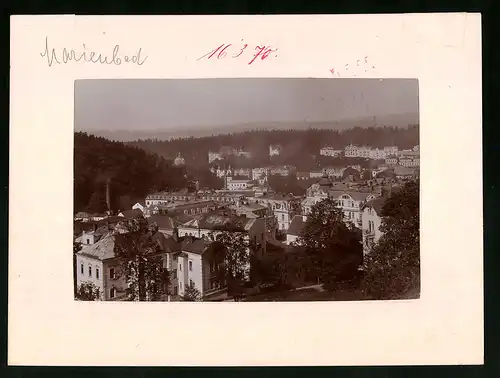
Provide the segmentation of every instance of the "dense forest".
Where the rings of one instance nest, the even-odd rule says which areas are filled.
[[[103,212],[108,209],[106,198],[106,187],[109,186],[111,210],[116,211],[130,208],[132,202],[139,199],[143,199],[148,192],[155,190],[170,188],[174,189],[186,187],[188,178],[183,168],[173,167],[169,161],[155,154],[151,154],[137,147],[124,145],[120,142],[113,142],[106,139],[80,132],[74,134],[74,211]]]
[[[256,130],[197,138],[180,138],[168,140],[147,139],[127,143],[168,159],[174,159],[179,152],[185,159],[187,165],[194,167],[205,167],[209,164],[207,156],[209,151],[217,151],[224,146],[231,146],[235,148],[241,148],[252,153],[253,159],[230,157],[226,163],[234,167],[243,168],[260,166],[271,163],[282,164],[291,164],[302,170],[311,169],[318,166],[317,157],[321,148],[328,145],[342,150],[347,144],[365,145],[377,148],[396,144],[400,149],[411,148],[419,143],[419,125],[410,125],[405,128],[395,127],[373,127],[363,128],[359,127],[343,130],[315,129],[299,130]],[[280,144],[283,148],[281,155],[270,160],[268,147],[272,144]]]

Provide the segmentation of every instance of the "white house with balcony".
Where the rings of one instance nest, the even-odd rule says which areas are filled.
[[[363,207],[362,212],[362,225],[363,251],[365,255],[370,252],[374,244],[377,243],[380,238],[383,234],[380,228],[382,224],[382,220],[381,211],[386,198],[380,197],[367,202]]]

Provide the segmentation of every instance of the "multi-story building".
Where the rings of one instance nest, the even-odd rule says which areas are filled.
[[[326,167],[324,168],[323,169],[323,174],[327,175],[329,177],[341,178],[342,177],[344,172],[347,167]]]
[[[385,159],[387,155],[385,150],[384,149],[380,149],[376,148],[374,149],[370,149],[369,152],[369,158],[373,160],[381,160]]]
[[[395,155],[388,155],[385,159],[385,163],[389,166],[394,166],[398,164],[398,157]]]
[[[288,195],[273,193],[267,193],[249,200],[249,202],[257,203],[268,207],[274,215],[277,221],[277,231],[286,231],[290,226],[293,216],[300,212],[300,198],[295,197]]]
[[[181,166],[185,165],[185,159],[182,157],[180,153],[179,152],[177,156],[174,160],[174,165],[177,166]]]
[[[333,198],[336,202],[338,207],[343,211],[346,221],[351,221],[356,227],[361,227],[361,208],[364,203],[373,199],[376,198],[376,194],[370,192],[366,192],[351,190],[340,190],[334,189],[334,184],[325,175],[319,182],[312,185],[306,190],[306,197],[302,202],[302,214],[307,217],[311,212],[312,207],[319,202],[327,198]]]
[[[398,147],[396,146],[386,146],[388,147],[384,147],[384,149],[386,156],[393,155],[397,155],[398,153]]]
[[[122,268],[122,259],[115,254],[115,246],[117,242],[117,231],[103,227],[103,228],[88,232],[83,232],[81,237],[76,240],[82,242],[82,249],[76,253],[76,285],[79,286],[84,283],[91,282],[99,289],[100,295],[99,299],[105,301],[122,300],[125,298],[127,285],[126,278]],[[175,243],[168,242],[162,233],[158,232],[152,237],[157,246],[155,253],[150,255],[161,259],[163,266],[168,269],[171,264],[171,253],[175,248]]]
[[[231,177],[226,177],[226,189],[230,191],[234,191],[245,190],[251,188],[253,185],[251,181],[252,180],[244,179],[234,179]]]
[[[208,162],[211,163],[217,160],[223,160],[223,157],[221,153],[219,152],[215,152],[209,151],[208,154]]]
[[[365,255],[370,252],[374,244],[378,242],[383,233],[381,232],[380,227],[382,223],[382,217],[381,212],[383,205],[385,201],[385,198],[379,197],[368,202],[363,206],[362,211],[362,225],[363,251]]]
[[[320,149],[320,155],[324,156],[337,157],[341,157],[343,150],[339,150],[334,148],[335,147],[328,147],[328,146]]]

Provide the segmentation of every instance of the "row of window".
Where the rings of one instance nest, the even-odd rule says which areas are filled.
[[[109,272],[109,276],[111,279],[115,279],[116,275],[115,270],[114,268],[110,268]],[[90,278],[94,277],[93,276],[92,266],[90,264],[88,267],[88,277]],[[96,279],[100,279],[100,272],[99,267],[96,267],[95,270],[95,277]],[[85,273],[84,264],[83,261],[80,265],[80,271],[81,275],[84,275]]]

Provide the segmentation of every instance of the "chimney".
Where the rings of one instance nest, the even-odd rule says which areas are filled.
[[[110,180],[111,180],[108,176],[106,183],[106,201],[108,209],[108,211],[111,211],[111,206],[110,189]]]

